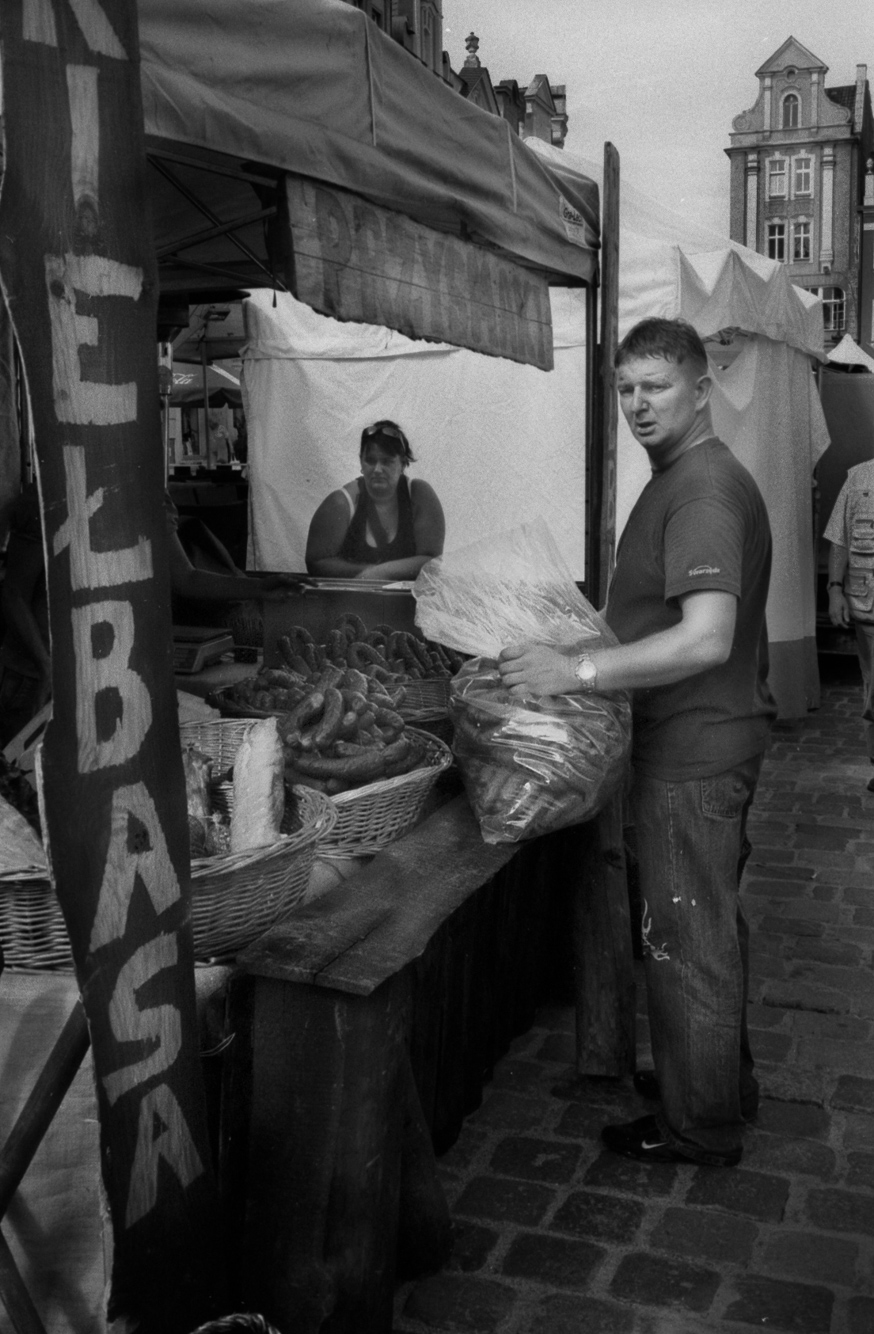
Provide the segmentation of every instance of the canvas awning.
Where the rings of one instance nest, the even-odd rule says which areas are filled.
[[[558,176],[500,119],[470,104],[381,31],[356,8],[336,0],[212,0],[139,0],[141,72],[147,145],[153,168],[153,214],[164,292],[220,285],[270,285],[272,272],[265,241],[265,229],[277,225],[278,179],[286,172],[343,189],[433,229],[472,241],[566,286],[591,281],[596,274],[599,233],[598,188],[591,179],[572,172]]]

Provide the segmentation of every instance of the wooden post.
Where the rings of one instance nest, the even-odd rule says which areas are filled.
[[[157,272],[147,218],[135,0],[5,0],[0,13],[6,152],[0,200],[0,275],[22,353],[33,420],[43,517],[52,655],[53,716],[42,749],[44,823],[54,881],[67,924],[92,1043],[101,1127],[102,1174],[113,1226],[114,1252],[109,1317],[140,1333],[180,1334],[223,1308],[215,1187],[212,1179],[197,1044],[184,787],[172,673],[167,539],[162,500],[162,461],[156,353]]]
[[[617,468],[617,433],[618,411],[613,360],[618,341],[619,231],[619,154],[610,142],[604,144],[601,273],[600,386],[601,430],[601,502],[600,507],[598,608],[605,604],[615,556]]]

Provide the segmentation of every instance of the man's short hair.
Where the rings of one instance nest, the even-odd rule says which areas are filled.
[[[678,364],[691,361],[701,374],[706,374],[708,369],[707,355],[703,342],[694,327],[685,320],[652,317],[642,320],[631,329],[620,342],[614,358],[614,365],[617,369],[626,362],[635,358],[660,357]]]

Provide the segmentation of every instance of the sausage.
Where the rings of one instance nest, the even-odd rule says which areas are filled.
[[[386,750],[382,748],[368,748],[359,755],[331,757],[319,755],[304,754],[295,757],[295,767],[302,773],[312,777],[324,779],[336,778],[355,783],[373,781],[381,776],[384,768]]]
[[[368,679],[360,670],[350,667],[343,674],[342,686],[366,696],[368,689]]]
[[[363,693],[342,688],[341,693],[346,709],[354,711],[359,716],[365,712],[368,707],[367,696]]]
[[[326,647],[329,657],[336,663],[345,665],[348,642],[341,630],[335,628],[329,631],[326,642]]]
[[[282,740],[287,744],[293,736],[298,735],[303,727],[314,719],[320,713],[324,706],[324,695],[317,691],[311,691],[299,704],[280,720],[279,729]]]
[[[263,669],[259,674],[259,678],[267,688],[276,686],[286,690],[308,685],[307,680],[295,672],[287,669]]]
[[[344,669],[334,664],[329,663],[323,668],[314,684],[314,688],[323,692],[329,687],[336,687],[342,682],[344,675]]]
[[[389,728],[403,730],[405,726],[404,719],[392,709],[383,707],[377,707],[374,712],[376,725],[382,728]]]
[[[354,710],[350,709],[343,714],[337,734],[338,738],[347,741],[353,740],[358,734],[359,728],[358,715]]]
[[[349,636],[349,629],[353,631],[354,639],[359,640],[365,640],[368,634],[368,629],[361,617],[353,612],[346,612],[336,621],[337,628],[341,629],[348,640]]]
[[[344,714],[344,702],[339,690],[334,686],[328,685],[324,692],[324,705],[322,717],[313,737],[313,742],[316,749],[323,750],[336,739]]]

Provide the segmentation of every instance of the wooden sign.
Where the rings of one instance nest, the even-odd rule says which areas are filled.
[[[551,370],[553,366],[552,327],[547,278],[478,245],[432,229],[402,215],[377,206],[352,193],[299,177],[287,176],[287,198],[293,255],[288,281],[297,298],[322,313],[341,320],[383,325],[413,338],[439,341]]]
[[[169,581],[156,353],[156,269],[147,225],[135,0],[3,0],[1,19],[6,158],[0,198],[0,275],[22,354],[33,419],[46,548],[52,658],[53,714],[42,752],[45,820],[52,872],[68,928],[91,1037],[99,1105],[103,1181],[112,1219],[114,1254],[109,1316],[126,1329],[181,1334],[222,1308],[220,1247],[198,1054],[190,913],[186,806],[172,670]]]

